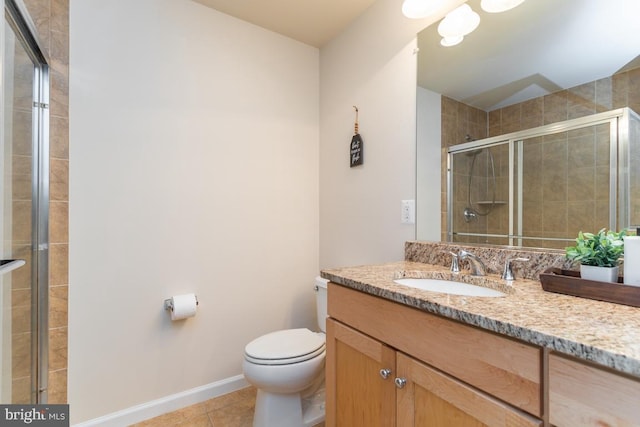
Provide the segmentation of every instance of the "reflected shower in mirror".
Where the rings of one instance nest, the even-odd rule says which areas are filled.
[[[640,146],[636,130],[640,125],[640,117],[628,108],[624,108],[477,141],[449,146],[448,197],[448,240],[471,243],[483,243],[532,247],[563,248],[571,243],[579,231],[626,228],[637,218],[631,217],[634,210],[630,202],[630,183],[637,181],[637,168],[632,168],[630,146]]]
[[[448,48],[441,46],[436,23],[419,33],[418,85],[417,196],[417,239],[434,239],[425,232],[427,220],[433,223],[434,199],[433,181],[424,183],[427,172],[434,168],[433,153],[441,149],[441,240],[535,247],[565,247],[567,236],[574,236],[576,227],[596,231],[600,225],[619,228],[638,225],[640,210],[640,179],[633,170],[625,170],[601,155],[600,130],[581,142],[567,129],[561,137],[555,130],[545,137],[532,130],[556,125],[625,108],[640,112],[640,39],[631,36],[636,25],[633,17],[640,13],[640,2],[585,0],[529,0],[512,10],[499,14],[488,14],[481,11],[478,0],[469,0],[468,4],[481,15],[482,24],[459,45]],[[518,163],[518,159],[536,155],[546,157],[546,161],[535,166]],[[623,147],[623,160],[628,161],[640,151],[629,138],[631,146]],[[592,172],[587,172],[580,163],[591,148]],[[555,154],[551,154],[555,138],[565,139],[564,149]],[[538,198],[537,194],[544,191],[545,186],[554,185],[555,194]],[[629,122],[629,136],[637,134],[638,124]],[[463,147],[459,153],[448,158],[452,146]],[[623,189],[631,196],[619,198],[612,197]],[[601,192],[606,175],[608,184],[606,196]],[[518,131],[521,142],[511,140]],[[457,215],[449,215],[455,204]]]

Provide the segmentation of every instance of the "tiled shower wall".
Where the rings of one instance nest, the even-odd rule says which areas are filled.
[[[50,172],[49,259],[49,350],[48,403],[67,403],[67,354],[68,324],[67,320],[68,300],[68,198],[69,144],[68,91],[69,61],[69,0],[23,0],[36,26],[39,39],[48,56],[50,63],[50,137]]]
[[[486,112],[477,108],[469,106],[447,97],[442,96],[441,101],[441,134],[442,140],[441,147],[441,180],[442,184],[441,195],[442,216],[441,219],[442,228],[441,233],[441,240],[446,242],[447,238],[447,148],[467,141],[467,136],[473,140],[486,138],[488,129],[488,116]],[[466,201],[466,196],[458,195],[457,199],[463,198]]]
[[[635,68],[609,77],[489,112],[485,112],[442,96],[442,241],[447,240],[446,169],[447,147],[464,142],[466,133],[475,132],[480,136],[475,139],[500,135],[625,107],[640,111],[640,68]],[[529,227],[529,232],[537,232],[542,236],[552,237],[575,234],[574,228],[591,229],[606,221],[608,201],[602,190],[604,178],[608,172],[608,152],[602,150],[604,138],[608,138],[608,128],[597,127],[591,130],[592,134],[585,138],[583,134],[580,141],[593,144],[593,151],[570,143],[565,158],[574,159],[589,151],[594,154],[590,160],[597,168],[591,184],[570,188],[569,176],[563,182],[544,170],[544,144],[555,144],[559,136],[565,141],[571,141],[582,131],[568,132],[547,137],[544,141],[530,141],[529,150],[540,151],[540,167],[527,178],[525,169],[525,184],[530,187],[524,204],[537,208],[525,210],[524,225]],[[474,226],[486,228],[488,234],[497,231],[491,224],[501,224],[503,219],[497,206],[495,218],[482,219]],[[533,246],[564,247],[564,243],[546,241],[529,243]],[[536,190],[544,190],[546,184],[548,188],[545,198],[536,196]],[[552,169],[558,167],[549,159],[547,166]],[[567,218],[581,218],[580,224]],[[479,128],[484,122],[487,126],[484,130]],[[593,214],[588,216],[584,215],[585,210]],[[488,243],[501,243],[483,239]],[[557,212],[553,216],[548,212]],[[545,225],[545,211],[547,216]]]

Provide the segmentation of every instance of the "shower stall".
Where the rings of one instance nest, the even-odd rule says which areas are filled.
[[[597,231],[602,228],[615,230],[640,225],[640,170],[629,166],[640,162],[640,117],[627,107],[589,116],[452,146],[448,149],[447,216],[448,241],[553,248],[563,248],[573,242],[579,231]]]
[[[0,242],[0,260],[13,262],[0,262],[0,404],[19,403],[47,403],[48,309],[48,234],[49,144],[48,140],[49,66],[35,35],[34,27],[24,6],[19,0],[5,0],[5,18],[2,25],[2,105],[0,143]]]

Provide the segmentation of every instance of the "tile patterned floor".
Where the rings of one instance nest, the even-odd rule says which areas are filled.
[[[129,427],[251,427],[256,395],[256,388],[248,387],[237,391],[166,414],[135,424]],[[314,427],[325,427],[323,422]]]

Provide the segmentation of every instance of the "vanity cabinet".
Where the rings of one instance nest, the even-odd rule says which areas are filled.
[[[392,426],[404,427],[417,426],[448,427],[452,425],[477,426],[541,426],[542,407],[541,396],[541,349],[374,296],[330,283],[328,291],[327,352],[327,388],[326,423],[327,427]]]
[[[619,426],[640,426],[640,381],[588,364],[552,353],[549,357],[549,411],[551,424],[558,427],[565,427],[582,426],[586,427]]]
[[[357,426],[386,427],[395,425],[396,410],[394,377],[395,367],[395,350],[365,335],[331,319],[327,319],[327,353],[326,370],[327,374],[326,385],[328,392],[326,396],[326,409],[325,425],[330,426]],[[380,375],[386,375],[386,379]]]

